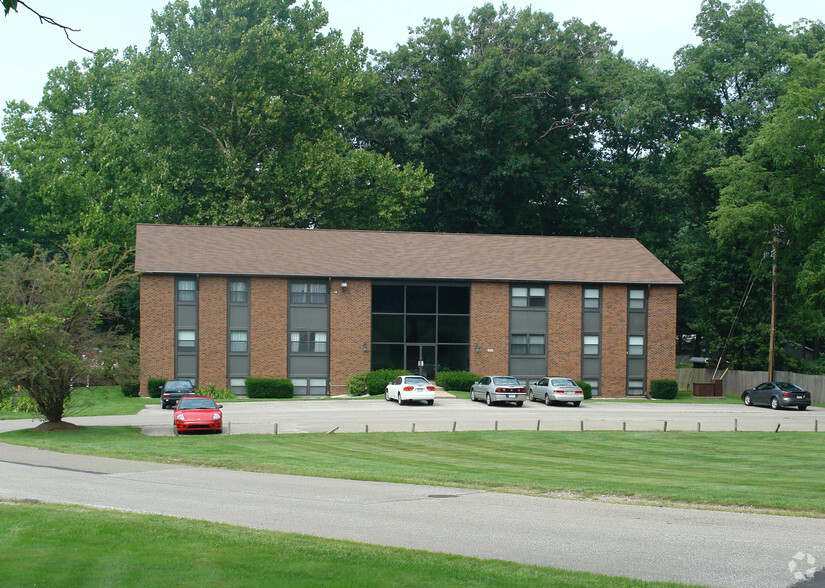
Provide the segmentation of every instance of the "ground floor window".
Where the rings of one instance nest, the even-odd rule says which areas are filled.
[[[640,379],[629,379],[627,386],[627,396],[643,396],[645,393],[644,384],[644,380]]]
[[[327,379],[323,378],[293,378],[294,394],[296,396],[325,396],[327,393]]]

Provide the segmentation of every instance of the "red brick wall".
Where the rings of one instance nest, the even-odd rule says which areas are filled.
[[[287,378],[287,368],[288,336],[287,330],[288,316],[288,284],[285,278],[253,277],[250,282],[250,377],[268,377]]]
[[[474,282],[471,286],[470,349],[470,371],[480,375],[507,374],[509,370],[509,283],[500,283]],[[475,345],[479,345],[480,351],[475,352]]]
[[[213,384],[217,387],[224,388],[228,386],[227,371],[227,282],[226,277],[200,276],[198,287],[198,386]]]
[[[548,375],[560,375],[579,379],[581,375],[582,323],[582,286],[578,284],[550,284],[548,288]]]
[[[174,379],[174,369],[175,330],[174,325],[174,280],[172,276],[151,275],[143,274],[140,278],[140,332],[141,336],[140,357],[140,369],[141,395],[147,395],[147,380],[151,378]]]
[[[621,285],[605,285],[602,289],[603,312],[602,317],[602,373],[601,392],[603,397],[626,397],[627,387],[626,376],[627,362],[627,286]]]
[[[648,295],[648,357],[647,361],[648,393],[651,380],[660,379],[675,379],[676,349],[676,322],[677,288],[672,286],[651,286]]]
[[[371,280],[332,280],[330,287],[330,395],[346,394],[346,379],[352,374],[370,371],[371,355]],[[342,281],[347,283],[347,289],[340,288]],[[368,351],[364,352],[363,343],[367,344]]]

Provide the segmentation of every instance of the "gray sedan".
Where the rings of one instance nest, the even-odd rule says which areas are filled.
[[[485,400],[488,406],[496,402],[513,402],[517,406],[522,406],[526,396],[526,391],[524,387],[516,378],[509,376],[487,376],[472,385],[470,391],[472,401]]]
[[[579,406],[584,398],[584,392],[572,379],[561,377],[545,377],[529,387],[528,397],[530,401],[543,400],[548,406],[555,402],[571,402],[575,407]]]
[[[765,382],[751,389],[746,390],[742,393],[741,397],[745,405],[764,405],[776,409],[791,406],[796,406],[800,410],[804,410],[811,405],[811,393],[794,384],[786,382]]]

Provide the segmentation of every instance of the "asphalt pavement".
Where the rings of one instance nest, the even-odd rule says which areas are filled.
[[[0,499],[31,499],[168,515],[192,517],[191,503],[200,504],[196,518],[253,527],[369,543],[505,560],[637,578],[727,587],[787,587],[795,582],[794,574],[825,568],[825,519],[661,507],[503,494],[466,489],[264,474],[63,454],[0,443]],[[437,399],[435,406],[398,405],[377,399],[357,400],[331,399],[284,402],[225,403],[226,434],[292,434],[306,432],[427,431],[515,429],[532,430],[713,430],[812,431],[825,427],[825,409],[776,411],[730,404],[671,404],[593,401],[576,408],[527,403],[523,407],[486,405],[458,399]],[[172,412],[153,405],[132,416],[67,417],[74,424],[141,426],[146,434],[172,434]],[[2,420],[0,432],[38,425],[38,420]]]
[[[819,568],[825,560],[825,520],[733,512],[671,508],[523,496],[457,488],[371,482],[256,473],[61,454],[37,449],[0,444],[0,499],[26,499],[177,516],[368,543],[595,572],[641,579],[730,587],[787,587],[795,581],[788,565],[795,561]]]

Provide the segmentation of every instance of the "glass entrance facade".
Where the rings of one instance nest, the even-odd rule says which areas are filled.
[[[468,370],[470,345],[470,289],[468,285],[407,283],[374,283],[372,289],[371,370],[384,368],[405,369],[433,380],[437,371]]]

